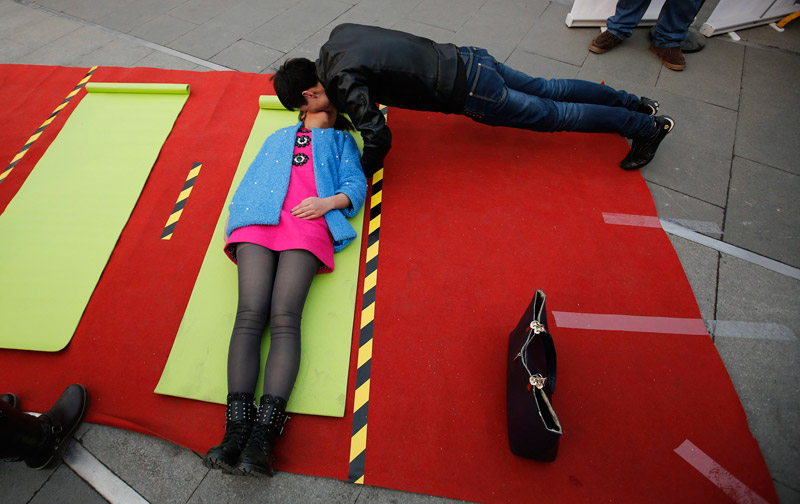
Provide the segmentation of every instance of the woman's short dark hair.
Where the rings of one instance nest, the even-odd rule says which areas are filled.
[[[313,62],[305,58],[295,58],[285,61],[271,79],[276,93],[282,105],[289,110],[295,110],[307,103],[305,97],[301,94],[305,91],[316,86],[319,80],[316,74],[316,68]]]

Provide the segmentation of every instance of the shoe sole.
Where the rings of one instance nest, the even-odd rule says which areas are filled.
[[[254,477],[271,477],[274,475],[270,472],[268,472],[260,467],[249,464],[240,464],[234,469],[233,473],[238,475]]]
[[[83,408],[79,415],[78,419],[69,431],[67,431],[58,447],[54,451],[48,459],[37,467],[29,467],[34,470],[41,470],[46,468],[50,465],[57,459],[61,459],[67,447],[72,440],[73,433],[82,422],[88,410],[89,400],[88,391],[81,384],[81,390],[83,398]]]
[[[224,462],[217,458],[211,457],[207,457],[203,459],[203,465],[210,469],[217,470],[221,470],[224,474],[229,474],[233,473],[234,467]]]
[[[594,53],[597,54],[603,54],[609,51],[611,49],[602,49],[593,45],[590,45],[589,50]]]
[[[655,46],[650,45],[650,51],[661,59],[662,64],[669,69],[676,71],[681,71],[687,68],[685,64],[681,65],[677,65],[669,62],[663,59],[658,53]]]

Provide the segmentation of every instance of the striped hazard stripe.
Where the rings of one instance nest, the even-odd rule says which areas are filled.
[[[363,484],[364,480],[369,396],[373,333],[373,326],[379,243],[380,213],[381,208],[383,168],[373,175],[372,188],[372,195],[370,203],[370,214],[363,295],[363,302],[357,364],[357,370],[349,469],[349,479],[351,483]]]
[[[2,183],[18,163],[27,153],[32,145],[42,134],[45,128],[53,122],[59,112],[65,108],[70,101],[84,86],[90,79],[98,66],[93,66],[76,86],[54,110],[50,115],[27,141],[18,154],[14,157],[9,165],[0,174],[0,183]]]
[[[202,167],[202,163],[195,162],[192,167],[189,173],[172,211],[167,221],[160,239],[167,240],[171,239],[173,233],[178,221],[181,216],[187,200],[189,197],[196,179]]]
[[[364,485],[368,411],[370,384],[374,316],[379,242],[379,231],[381,219],[381,212],[383,169],[381,168],[372,176],[372,194],[370,202],[364,286],[357,366],[356,385],[353,412],[353,422],[349,463],[349,482]],[[388,116],[388,108],[381,104],[380,109],[384,117]]]

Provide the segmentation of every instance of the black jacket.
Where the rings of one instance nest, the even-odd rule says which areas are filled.
[[[391,146],[391,133],[377,104],[409,109],[453,113],[462,113],[467,89],[464,68],[457,47],[452,44],[438,44],[428,39],[389,29],[353,24],[342,24],[333,29],[329,39],[322,47],[316,64],[317,74],[331,103],[340,111],[346,112],[364,139],[362,166],[368,177],[383,166],[383,161]]]

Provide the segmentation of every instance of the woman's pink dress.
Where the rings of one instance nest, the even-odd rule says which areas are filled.
[[[279,223],[275,225],[253,225],[235,229],[225,244],[225,251],[235,263],[235,252],[232,245],[245,242],[257,244],[275,251],[294,249],[302,249],[312,252],[323,264],[318,272],[325,273],[334,271],[333,242],[324,217],[309,220],[296,217],[290,211],[308,197],[318,197],[315,181],[311,143],[312,136],[310,130],[300,127],[296,137],[291,176],[286,197],[280,215]]]

